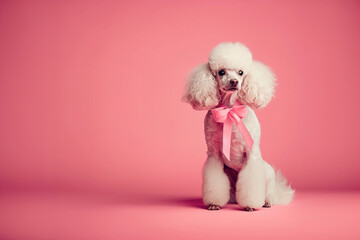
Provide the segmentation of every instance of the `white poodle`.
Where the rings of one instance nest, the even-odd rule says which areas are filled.
[[[275,78],[270,69],[260,62],[253,60],[250,50],[240,43],[225,42],[218,45],[211,51],[208,63],[202,64],[195,68],[190,75],[183,100],[191,104],[195,110],[208,110],[204,123],[208,157],[203,170],[203,201],[209,210],[217,210],[229,202],[237,202],[244,210],[251,211],[263,207],[269,207],[273,204],[287,204],[292,201],[294,190],[288,185],[286,180],[282,177],[279,171],[275,173],[273,167],[263,160],[260,150],[260,124],[253,110],[265,107],[270,101],[274,94]],[[230,121],[227,131],[228,135],[226,139],[225,121]]]

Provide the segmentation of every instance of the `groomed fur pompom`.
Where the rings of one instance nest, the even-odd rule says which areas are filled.
[[[269,67],[258,61],[253,61],[249,72],[245,78],[241,89],[238,93],[239,98],[241,102],[255,109],[259,109],[265,107],[269,103],[271,99],[274,95],[274,89],[276,80],[274,75],[271,71]]]
[[[217,45],[211,52],[209,58],[209,62],[210,68],[214,71],[216,71],[223,68],[227,69],[231,69],[242,70],[246,74],[251,66],[252,60],[252,55],[249,49],[244,45],[238,42],[225,42]]]
[[[190,103],[195,110],[208,110],[218,105],[219,99],[217,84],[214,77],[211,72],[208,63],[206,63],[198,66],[194,69],[190,75],[186,89],[185,95],[183,97],[183,101]]]

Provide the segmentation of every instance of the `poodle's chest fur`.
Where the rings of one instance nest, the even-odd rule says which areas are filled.
[[[206,141],[208,149],[208,155],[212,155],[219,156],[227,166],[239,172],[246,162],[250,151],[245,142],[242,135],[234,123],[232,129],[231,143],[230,156],[230,160],[226,158],[222,152],[223,124],[215,122],[210,110],[205,117],[205,133]],[[248,115],[244,118],[242,120],[247,128],[254,141],[254,143],[258,141],[259,135],[256,129],[260,127],[257,119],[255,115],[251,109]]]

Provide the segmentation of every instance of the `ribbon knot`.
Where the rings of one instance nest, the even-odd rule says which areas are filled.
[[[248,112],[246,106],[236,102],[232,108],[223,107],[219,107],[211,110],[211,112],[216,122],[223,123],[223,152],[229,161],[230,159],[231,136],[232,130],[232,122],[236,125],[243,137],[249,149],[252,149],[253,144],[253,140],[251,136],[246,127],[241,119],[247,116]]]

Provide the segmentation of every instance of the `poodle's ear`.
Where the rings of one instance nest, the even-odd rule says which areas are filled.
[[[238,98],[239,96],[241,102],[255,109],[259,109],[265,107],[270,101],[274,94],[275,80],[276,80],[274,75],[271,71],[269,67],[258,61],[253,61],[251,65],[250,69],[243,81],[241,89],[238,93]]]
[[[189,77],[184,96],[182,97],[183,101],[190,103],[195,110],[208,110],[218,105],[219,99],[217,84],[216,80],[212,74],[208,63],[205,63],[198,66],[192,71]]]

